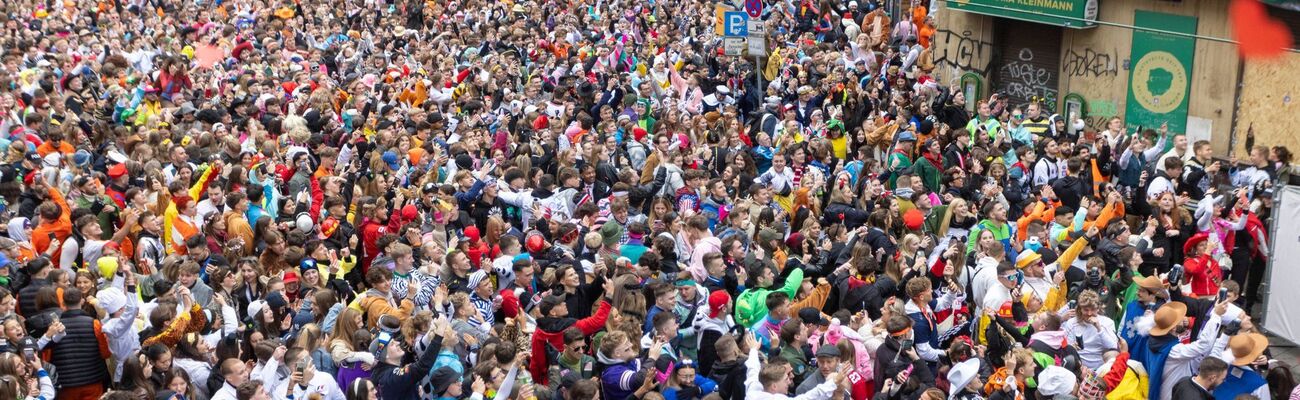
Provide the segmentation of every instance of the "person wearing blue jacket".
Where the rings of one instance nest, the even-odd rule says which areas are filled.
[[[639,346],[623,331],[612,331],[604,337],[596,354],[598,363],[601,388],[600,392],[608,399],[625,399],[634,396],[638,398],[654,386],[646,385],[647,374],[654,374],[653,367],[657,362],[664,346],[665,338],[657,337],[648,349],[648,361],[644,362],[639,355]]]
[[[697,374],[698,370],[692,360],[684,360],[674,365],[661,393],[666,400],[685,400],[703,398],[717,390],[717,383],[711,379]]]

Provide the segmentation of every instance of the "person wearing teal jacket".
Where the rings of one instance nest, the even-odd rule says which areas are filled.
[[[968,253],[974,251],[982,232],[986,230],[992,232],[995,240],[999,241],[1004,247],[1005,253],[1008,260],[1014,263],[1017,254],[1012,245],[1015,230],[1013,226],[1007,222],[1007,213],[1006,206],[999,202],[990,202],[984,208],[983,212],[988,218],[980,221],[971,230],[968,236],[966,249]]]
[[[775,291],[785,292],[793,300],[798,289],[801,285],[804,277],[804,270],[797,268],[790,272],[783,285],[775,290],[769,289],[774,283],[777,276],[775,268],[769,264],[763,264],[754,275],[755,285],[741,293],[736,300],[735,322],[749,329],[762,320],[768,314],[767,303],[767,295]]]

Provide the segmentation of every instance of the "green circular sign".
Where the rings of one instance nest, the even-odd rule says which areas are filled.
[[[1143,108],[1159,114],[1172,112],[1186,99],[1187,73],[1181,62],[1171,53],[1164,51],[1152,51],[1137,62],[1133,69],[1133,93],[1135,98]]]

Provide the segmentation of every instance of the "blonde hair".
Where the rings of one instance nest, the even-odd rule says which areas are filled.
[[[941,235],[946,235],[951,223],[953,217],[957,210],[966,210],[968,206],[966,200],[959,198],[954,198],[946,208],[941,220],[936,234]]]
[[[901,242],[902,246],[900,246],[900,249],[905,252],[909,252],[912,246],[919,245],[920,241],[921,241],[920,237],[915,234],[909,233],[904,236]]]
[[[475,310],[470,304],[468,294],[458,291],[450,295],[449,300],[455,311],[454,318],[458,318],[466,311]]]
[[[331,337],[330,342],[331,347],[340,343],[350,350],[355,350],[353,344],[355,341],[354,333],[362,326],[356,323],[356,319],[361,316],[361,311],[350,307],[345,307],[342,312],[338,315]]]
[[[602,339],[602,343],[599,347],[599,352],[606,357],[612,358],[614,353],[619,346],[626,342],[630,343],[629,336],[625,332],[617,330],[608,332]]]
[[[1077,296],[1077,307],[1080,308],[1086,307],[1093,308],[1100,307],[1101,303],[1098,293],[1092,290],[1084,290]]]

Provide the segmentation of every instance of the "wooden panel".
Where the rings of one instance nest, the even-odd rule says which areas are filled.
[[[935,1],[939,8],[935,13],[937,30],[934,42],[935,49],[933,55],[936,66],[934,73],[937,80],[947,85],[955,84],[964,72],[975,72],[987,78],[990,66],[993,60],[993,17],[948,9],[944,7],[944,1]]]
[[[1059,79],[1062,97],[1072,93],[1080,94],[1089,103],[1088,115],[1084,116],[1087,125],[1096,129],[1102,129],[1108,119],[1122,113],[1127,91],[1129,70],[1127,66],[1131,48],[1132,30],[1104,26],[1085,30],[1066,30],[1063,35]],[[1115,18],[1106,12],[1109,7],[1102,7],[1102,18]],[[1112,5],[1113,1],[1104,4]]]
[[[1089,102],[1090,114],[1085,120],[1090,127],[1100,129],[1111,116],[1123,115],[1128,85],[1133,30],[1124,27],[1102,26],[1094,29],[1082,30],[1066,30],[1062,40],[1060,85],[1062,94],[1079,93]],[[1238,65],[1235,45],[1199,39],[1196,44],[1188,110],[1190,116],[1212,120],[1211,140],[1217,152],[1224,153],[1228,147],[1237,79]],[[1099,20],[1122,24],[1133,24],[1134,10],[1138,9],[1198,17],[1198,35],[1226,38],[1231,36],[1229,21],[1225,12],[1228,2],[1224,0],[1161,2],[1126,0],[1112,1],[1101,2]]]
[[[1300,81],[1295,78],[1300,72],[1300,54],[1289,54],[1279,59],[1270,61],[1253,61],[1246,63],[1242,79],[1244,83],[1239,106],[1237,127],[1238,135],[1237,150],[1236,154],[1242,158],[1247,154],[1243,152],[1246,131],[1253,123],[1257,145],[1284,145],[1293,151],[1300,150],[1300,135],[1295,134],[1300,130],[1300,120],[1297,116],[1300,110],[1296,103],[1300,101]]]
[[[1060,97],[1070,93],[1078,93],[1088,100],[1092,115],[1086,120],[1090,126],[1100,127],[1108,117],[1121,114],[1125,107],[1133,30],[1124,27],[1100,26],[1092,29],[1063,29],[1060,41],[1058,84]],[[1235,45],[1199,39],[1196,44],[1188,110],[1190,116],[1210,119],[1212,123],[1211,139],[1217,154],[1226,154],[1232,126],[1232,117],[1240,67]],[[939,31],[935,39],[936,77],[945,84],[955,83],[961,72],[974,71],[989,78],[994,67],[995,49],[1002,46],[994,37],[995,18],[941,8],[937,13]],[[1226,11],[1230,0],[1186,0],[1179,2],[1139,0],[1101,0],[1099,4],[1098,20],[1125,25],[1132,25],[1135,10],[1139,9],[1198,17],[1198,35],[1223,38],[1231,38],[1231,28]],[[1300,67],[1291,62],[1279,76],[1298,76]],[[1268,90],[1279,91],[1278,82],[1292,83],[1293,79],[1273,79]],[[1291,95],[1300,96],[1300,90],[1294,90]],[[1242,112],[1248,112],[1243,102]]]

